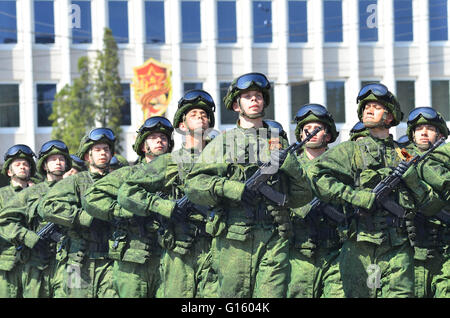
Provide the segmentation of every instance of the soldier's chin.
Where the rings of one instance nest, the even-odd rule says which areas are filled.
[[[57,170],[53,171],[50,173],[56,176],[63,176],[65,172],[65,171],[60,170]]]
[[[27,181],[29,178],[28,174],[16,174],[15,177],[20,180],[25,181]]]
[[[102,169],[107,169],[109,166],[109,162],[105,163],[99,164],[96,164],[96,166],[97,168]]]
[[[158,156],[166,153],[166,150],[163,149],[161,150],[152,151],[152,153],[156,156]]]
[[[379,122],[371,121],[365,121],[364,124],[365,127],[368,128],[374,128],[379,127],[380,123]]]
[[[425,151],[429,149],[430,147],[431,146],[427,143],[425,144],[416,144],[416,145],[420,150]]]
[[[306,145],[307,148],[314,149],[322,148],[324,146],[322,142],[308,142]]]

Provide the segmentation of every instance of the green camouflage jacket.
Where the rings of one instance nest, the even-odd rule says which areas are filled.
[[[60,181],[55,187],[51,188],[47,194],[40,202],[38,209],[39,214],[47,221],[60,225],[61,230],[66,236],[63,246],[61,255],[57,256],[59,258],[64,258],[66,254],[76,262],[81,262],[86,254],[90,259],[102,258],[106,258],[108,253],[108,235],[110,232],[109,224],[99,219],[95,219],[84,210],[82,206],[82,200],[88,188],[97,180],[103,177],[103,175],[84,171],[68,177]]]
[[[355,141],[346,141],[329,150],[310,166],[309,175],[311,177],[313,189],[322,200],[343,206],[348,217],[354,216],[354,206],[370,210],[375,200],[375,195],[371,191],[380,181],[391,173],[401,160],[398,152],[399,148],[391,136],[385,139],[379,139],[371,136]],[[366,241],[378,244],[388,242],[394,246],[403,244],[408,238],[405,229],[389,225],[395,220],[389,212],[382,208],[376,208],[373,212],[367,213],[368,217],[354,217],[349,230],[349,235],[356,235],[357,241]],[[415,213],[418,197],[423,203],[432,200],[428,195],[429,187],[417,178],[408,180],[409,184],[414,183],[414,190],[400,182],[399,186],[389,196],[409,213]]]
[[[0,270],[10,271],[14,267],[18,260],[18,254],[14,246],[13,246],[8,242],[2,238],[0,238]],[[20,192],[23,188],[19,186],[15,187],[14,188],[11,184],[0,188],[0,209],[2,209],[16,194]]]
[[[345,224],[340,225],[341,233],[338,229],[338,225],[323,215],[309,215],[312,206],[309,203],[301,207],[297,208],[291,210],[291,216],[293,223],[294,236],[293,239],[294,247],[302,252],[305,256],[310,257],[313,255],[315,249],[318,248],[332,249],[341,247],[341,237],[342,231]],[[301,167],[306,171],[310,170],[307,168],[313,161],[318,159],[311,160],[307,157],[306,152],[302,150],[298,156]]]
[[[38,202],[58,181],[42,181],[40,183],[25,189],[14,196],[0,212],[0,236],[11,244],[16,248],[19,246],[26,246],[20,252],[20,258],[22,262],[31,262],[40,268],[46,264],[31,250],[39,239],[39,236],[35,233],[46,224],[37,212]]]
[[[253,204],[245,207],[241,202],[245,181],[257,171],[259,162],[270,162],[270,141],[269,130],[265,128],[257,129],[245,129],[239,127],[227,131],[213,139],[203,151],[186,180],[186,192],[189,199],[194,203],[212,206],[222,212],[226,218],[226,222],[220,222],[219,228],[228,227],[228,236],[235,232],[236,239],[245,240],[253,223],[264,224],[273,229],[274,223],[268,211],[278,208],[266,198],[255,199]],[[268,181],[268,185],[277,191],[286,194],[287,200],[286,208],[294,208],[304,205],[312,199],[311,190],[305,175],[298,162],[295,155],[288,155],[286,161],[280,168]],[[282,147],[287,148],[287,141],[282,138]]]
[[[84,199],[82,203],[86,212],[94,217],[112,223],[112,232],[109,239],[109,258],[117,260],[144,264],[151,254],[159,253],[156,242],[156,232],[159,225],[154,218],[137,216],[131,217],[126,217],[127,211],[117,203],[117,198],[120,186],[136,172],[142,172],[147,163],[141,163],[133,166],[126,166],[112,172],[97,181],[86,191]]]

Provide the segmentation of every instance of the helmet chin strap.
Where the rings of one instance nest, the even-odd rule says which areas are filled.
[[[238,107],[239,105],[240,112],[239,112],[241,116],[245,117],[249,119],[255,119],[259,118],[264,117],[265,114],[264,107],[263,110],[259,113],[251,115],[247,114],[243,109],[240,102],[240,98],[238,98],[237,101]]]

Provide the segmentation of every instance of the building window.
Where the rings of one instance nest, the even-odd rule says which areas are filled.
[[[324,0],[324,42],[343,42],[343,34],[342,11],[342,0]]]
[[[359,36],[360,42],[374,42],[378,41],[377,11],[377,0],[359,0]]]
[[[308,42],[307,21],[307,1],[302,0],[300,1],[289,1],[288,4],[289,33],[289,42],[293,43],[302,42]]]
[[[122,97],[126,103],[122,106],[121,111],[121,125],[131,125],[131,107],[130,88],[130,84],[126,83],[122,83],[121,85],[122,89]]]
[[[19,127],[20,123],[19,110],[19,84],[0,84],[0,94],[1,98],[0,105],[0,127]]]
[[[396,97],[399,102],[401,109],[404,114],[403,122],[406,122],[409,112],[415,108],[415,81],[396,81],[396,90],[397,92]]]
[[[37,102],[38,122],[38,126],[43,127],[48,126],[52,126],[52,121],[48,119],[52,112],[52,106],[56,92],[56,84],[37,84]]]
[[[439,112],[440,112],[443,117],[448,121],[450,120],[450,93],[449,80],[431,80],[432,92],[432,104],[431,106]]]
[[[201,32],[200,9],[200,1],[182,1],[181,5],[182,13],[182,43],[201,43]]]
[[[91,13],[91,1],[72,1],[72,14],[71,18],[72,36],[72,43],[76,44],[87,43],[92,43]]]
[[[447,0],[429,0],[429,21],[430,41],[448,41],[448,32],[447,9]]]
[[[35,43],[49,44],[55,42],[54,24],[54,10],[53,1],[39,1],[35,0],[34,3],[34,17],[35,39]]]
[[[108,5],[109,13],[109,27],[111,30],[115,40],[118,43],[129,43],[128,22],[128,1],[109,1]]]
[[[237,43],[236,18],[236,1],[218,1],[217,5],[218,33],[218,43]]]
[[[146,43],[165,43],[165,33],[164,10],[164,1],[145,1],[145,9],[146,31]]]
[[[295,118],[295,116],[297,112],[301,107],[302,106],[309,103],[309,83],[295,83],[291,84],[291,118]]]
[[[185,82],[184,85],[184,93],[185,93],[190,90],[197,89],[203,89],[203,83],[201,82]]]
[[[326,91],[327,103],[326,105],[328,110],[333,116],[336,123],[345,123],[345,81],[330,81],[326,83]]]
[[[253,1],[253,33],[254,43],[272,43],[272,14],[271,1]]]
[[[412,0],[394,0],[394,31],[395,41],[413,41],[413,21]]]
[[[0,1],[0,44],[17,43],[17,29],[16,8],[16,1]]]

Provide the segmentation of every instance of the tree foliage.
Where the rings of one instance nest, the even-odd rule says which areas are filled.
[[[95,60],[91,63],[87,57],[81,57],[78,62],[78,70],[80,77],[73,80],[72,85],[65,85],[55,96],[52,113],[49,118],[53,123],[52,138],[63,140],[67,145],[71,153],[75,153],[79,146],[81,138],[94,127],[107,127],[112,129],[116,135],[116,151],[120,152],[122,148],[120,144],[122,131],[120,126],[121,120],[121,109],[125,103],[122,93],[118,68],[119,62],[117,45],[110,29],[105,28],[102,50],[97,52]]]

